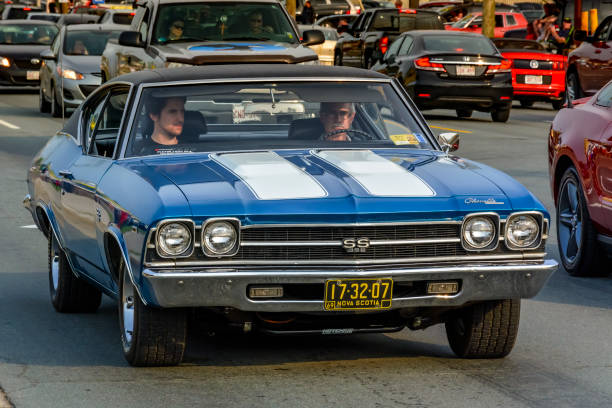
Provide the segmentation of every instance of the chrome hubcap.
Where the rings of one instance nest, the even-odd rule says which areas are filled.
[[[132,284],[126,272],[124,272],[122,286],[122,300],[121,298],[122,310],[123,334],[126,345],[128,348],[131,344],[134,331],[134,301],[135,303],[134,290]]]
[[[559,201],[558,210],[558,230],[561,253],[567,262],[573,263],[580,252],[581,239],[582,233],[582,220],[580,210],[580,199],[578,187],[573,181],[569,180],[563,185]]]

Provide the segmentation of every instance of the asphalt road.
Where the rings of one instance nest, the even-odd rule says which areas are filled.
[[[443,326],[434,326],[423,331],[365,335],[287,338],[239,335],[210,337],[198,332],[192,334],[184,365],[171,368],[139,369],[128,366],[121,354],[115,303],[107,297],[98,312],[92,315],[60,315],[54,311],[49,301],[46,256],[46,241],[39,231],[26,227],[34,223],[20,203],[26,192],[25,175],[33,154],[63,122],[38,113],[36,93],[0,93],[0,232],[0,361],[0,387],[10,402],[4,401],[0,390],[0,405],[22,407],[164,407],[168,406],[323,407],[611,407],[612,400],[612,278],[571,279],[562,269],[554,275],[537,298],[523,301],[519,337],[511,356],[500,360],[462,360],[455,357],[446,342]],[[434,111],[425,115],[432,125],[462,131],[460,155],[489,164],[512,175],[529,188],[552,211],[546,159],[546,136],[554,114],[549,105],[537,104],[534,109],[514,109],[507,124],[492,123],[488,115],[476,113],[472,119],[457,120],[451,111]],[[554,228],[548,246],[549,255],[558,260]]]

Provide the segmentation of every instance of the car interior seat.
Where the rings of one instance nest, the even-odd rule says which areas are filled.
[[[324,132],[324,128],[319,118],[308,118],[306,119],[296,119],[291,122],[288,133],[288,139],[314,140],[320,138]]]
[[[206,121],[204,117],[201,112],[197,111],[189,111],[185,110],[185,116],[183,130],[179,138],[179,142],[184,143],[193,143],[199,141],[199,136],[207,133],[207,126]]]

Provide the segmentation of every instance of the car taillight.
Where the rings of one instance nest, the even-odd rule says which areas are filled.
[[[499,65],[492,65],[488,66],[487,73],[502,73],[511,72],[511,69],[513,65],[512,60],[507,59],[503,59]]]
[[[565,70],[565,61],[553,61],[552,65],[552,69],[555,70]]]
[[[27,11],[31,11],[32,9],[28,7],[24,7],[23,10]]]
[[[417,14],[417,11],[414,9],[400,9],[400,13],[409,14]]]
[[[429,60],[429,57],[423,57],[416,60],[415,61],[415,65],[417,69],[433,71],[444,72],[446,71],[443,64],[438,63],[434,63]]]
[[[382,54],[384,54],[387,52],[389,43],[389,38],[385,36],[381,38],[379,45],[380,51],[381,49]]]

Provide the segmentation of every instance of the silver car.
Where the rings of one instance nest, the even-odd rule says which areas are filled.
[[[39,103],[40,111],[44,113],[50,112],[54,117],[60,117],[65,109],[78,107],[90,93],[94,91],[101,83],[100,62],[102,53],[109,38],[117,38],[126,26],[116,25],[80,24],[64,26],[53,42],[50,49],[41,52],[42,64],[40,70],[40,84]]]

